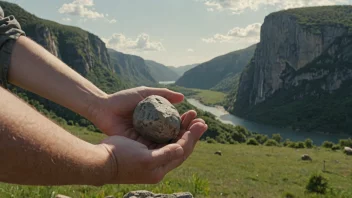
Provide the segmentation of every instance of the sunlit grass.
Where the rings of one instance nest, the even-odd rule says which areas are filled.
[[[313,196],[305,193],[305,186],[307,183],[310,175],[323,170],[323,161],[326,160],[326,170],[322,174],[327,178],[331,187],[340,193],[340,197],[348,197],[352,196],[352,190],[351,186],[352,178],[352,169],[350,166],[351,157],[343,154],[342,151],[333,151],[321,148],[309,149],[296,149],[281,147],[250,146],[242,144],[233,145],[213,144],[208,144],[200,141],[197,145],[191,157],[180,167],[169,173],[162,182],[156,185],[107,185],[102,187],[80,186],[38,187],[20,186],[16,185],[0,184],[0,197],[51,197],[57,193],[67,195],[73,197],[104,197],[110,195],[121,197],[129,191],[138,190],[148,190],[158,193],[190,192],[197,197],[268,197],[272,198],[277,197],[283,197],[283,194],[288,192],[293,194],[297,197],[311,197]],[[85,140],[95,143],[97,143],[106,136],[100,134],[89,132],[84,129],[80,129],[75,127],[71,127],[72,133]],[[300,160],[301,154],[309,154],[314,161],[310,162]],[[222,150],[222,156],[214,155],[217,150]]]
[[[223,104],[226,96],[226,93],[216,91],[200,89],[188,88],[178,86],[174,85],[166,85],[166,87],[172,90],[179,92],[183,94],[187,97],[189,98],[193,98],[198,100],[202,103],[206,105],[219,105]]]

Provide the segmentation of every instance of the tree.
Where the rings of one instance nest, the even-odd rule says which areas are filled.
[[[279,134],[272,134],[272,139],[273,139],[278,143],[280,143],[282,139],[281,135]]]

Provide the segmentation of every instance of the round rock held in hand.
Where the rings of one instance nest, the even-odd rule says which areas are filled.
[[[136,131],[143,137],[156,143],[168,143],[177,137],[180,131],[181,123],[181,119],[179,114],[175,107],[166,99],[160,96],[153,95],[146,98],[138,104],[134,111],[133,118],[133,124]]]

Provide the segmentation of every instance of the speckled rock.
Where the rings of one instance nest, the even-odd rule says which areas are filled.
[[[168,143],[172,140],[176,138],[180,131],[181,123],[181,119],[179,114],[176,108],[166,99],[160,96],[153,95],[146,98],[138,104],[134,111],[133,118],[133,124],[136,131],[143,137],[157,143]]]
[[[57,198],[71,198],[71,197],[59,194],[58,194],[54,197]]]
[[[170,194],[155,194],[151,192],[142,190],[140,191],[135,191],[127,193],[123,198],[193,198],[193,196],[191,193],[187,192],[178,193]]]

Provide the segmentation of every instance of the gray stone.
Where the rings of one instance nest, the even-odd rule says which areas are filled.
[[[344,153],[347,155],[352,155],[352,148],[348,147],[344,147]]]
[[[136,131],[143,137],[154,142],[159,143],[168,143],[177,137],[180,131],[181,123],[181,119],[179,114],[176,108],[166,99],[160,96],[153,95],[146,98],[137,105],[134,111],[133,118],[133,124]]]
[[[180,193],[174,193],[173,195],[177,196],[175,197],[178,198],[193,198],[193,195],[191,193],[187,192],[184,192]]]
[[[193,196],[191,193],[187,192],[183,192],[171,194],[155,194],[151,192],[143,190],[139,190],[141,191],[133,191],[126,194],[123,198],[193,198]]]
[[[71,197],[59,194],[54,197],[56,198],[71,198]]]
[[[312,158],[307,154],[303,154],[301,157],[302,160],[307,161],[307,160],[312,161]]]

